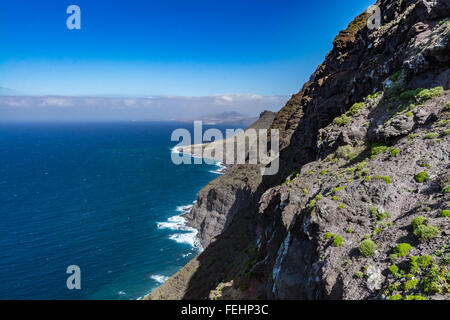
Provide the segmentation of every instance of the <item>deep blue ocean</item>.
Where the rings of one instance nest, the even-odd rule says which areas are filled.
[[[171,160],[171,149],[177,143],[169,141],[172,130],[187,125],[174,123],[130,123],[104,124],[0,124],[0,299],[136,299],[148,293],[165,279],[176,272],[199,252],[195,242],[194,232],[183,227],[177,217],[195,201],[199,190],[217,176],[217,166],[205,165],[174,165]],[[66,286],[68,265],[78,265],[81,270],[81,290],[69,290]]]

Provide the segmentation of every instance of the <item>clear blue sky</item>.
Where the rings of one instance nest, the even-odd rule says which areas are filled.
[[[336,0],[308,1],[297,0],[287,1],[277,0],[161,0],[157,1],[131,0],[0,0],[0,86],[31,94],[86,95],[118,95],[122,96],[167,95],[203,96],[230,93],[251,93],[265,95],[285,95],[297,92],[331,48],[332,39],[357,15],[373,4],[376,0],[340,1]],[[71,4],[78,4],[81,9],[82,30],[67,30],[66,25],[66,7]]]

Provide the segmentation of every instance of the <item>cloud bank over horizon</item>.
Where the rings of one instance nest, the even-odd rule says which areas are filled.
[[[157,121],[188,120],[226,112],[237,112],[246,116],[253,117],[265,110],[276,111],[280,110],[288,100],[290,96],[265,96],[253,94],[228,94],[223,95],[199,97],[175,96],[127,97],[108,97],[42,96],[0,96],[0,122],[70,122],[121,121]]]

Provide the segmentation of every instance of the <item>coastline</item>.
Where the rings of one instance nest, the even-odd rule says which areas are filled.
[[[180,206],[176,208],[177,214],[169,218],[163,222],[157,222],[157,229],[166,229],[178,232],[170,236],[169,239],[179,243],[184,243],[189,244],[192,248],[192,252],[184,254],[187,256],[193,254],[199,255],[204,249],[198,236],[200,230],[189,226],[186,217],[191,211],[197,201],[197,199],[190,204]],[[217,159],[213,159],[218,169],[216,170],[210,170],[209,172],[219,175],[222,175],[231,168]],[[183,147],[175,147],[171,149],[172,153],[186,154],[194,158],[196,156],[192,153],[187,151],[187,148],[192,148],[192,146],[187,146]],[[175,274],[168,276],[155,274],[150,277],[160,285],[161,285],[171,278]],[[142,300],[147,298],[156,287],[146,294],[141,297],[137,298],[137,300]]]

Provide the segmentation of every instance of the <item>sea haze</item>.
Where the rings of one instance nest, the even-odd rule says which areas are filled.
[[[136,299],[143,296],[177,271],[199,252],[193,231],[185,227],[178,216],[192,205],[200,189],[217,176],[215,165],[174,165],[171,161],[171,150],[176,143],[170,141],[171,132],[178,127],[186,127],[187,123],[135,123],[88,124],[0,124],[0,299]],[[68,290],[66,268],[70,265],[78,265],[81,269],[81,290]]]

